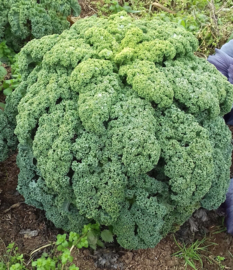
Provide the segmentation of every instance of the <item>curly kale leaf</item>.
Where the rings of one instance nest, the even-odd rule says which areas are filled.
[[[231,109],[233,98],[233,86],[207,62],[192,55],[197,47],[197,41],[192,35],[176,25],[155,20],[135,20],[123,12],[105,19],[93,17],[80,20],[73,25],[69,31],[65,31],[60,35],[53,35],[29,42],[20,52],[22,83],[15,91],[14,96],[17,105],[17,125],[15,130],[19,143],[18,164],[20,171],[18,188],[28,203],[45,210],[47,216],[58,227],[79,232],[82,225],[93,221],[112,228],[119,244],[126,248],[133,249],[153,247],[169,232],[173,231],[190,217],[194,211],[201,206],[211,209],[218,207],[224,200],[229,180],[229,171],[231,156],[231,135],[221,116]]]
[[[2,29],[0,36],[0,40],[2,39],[6,40],[8,45],[12,47],[18,52],[25,42],[34,38],[40,38],[46,35],[56,34],[60,34],[63,30],[68,29],[70,25],[66,18],[66,17],[70,15],[79,16],[81,10],[80,6],[77,1],[73,0],[61,0],[57,1],[53,0],[42,0],[38,1],[34,0],[29,1],[25,0],[0,0],[0,29]]]

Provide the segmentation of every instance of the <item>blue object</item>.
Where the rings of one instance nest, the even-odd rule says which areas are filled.
[[[215,66],[223,75],[227,77],[229,82],[233,85],[233,40],[230,40],[230,41],[222,46],[221,49],[215,49],[215,55],[213,55],[209,56],[207,60]],[[224,116],[224,119],[227,125],[233,125],[233,107],[232,109],[229,113]]]
[[[228,233],[233,235],[233,179],[232,177],[228,191],[226,195],[226,200],[224,204],[225,211],[226,215],[226,221],[227,231]]]
[[[210,55],[207,60],[217,68],[223,75],[227,77],[228,81],[233,84],[233,39],[223,45],[221,49],[215,49],[215,53],[214,55]],[[224,114],[224,119],[227,125],[233,125],[233,107],[230,112],[225,115]]]
[[[219,49],[215,49],[215,55],[213,55],[209,56],[207,60],[214,65],[223,75],[227,77],[229,82],[233,85],[233,40],[230,40],[230,41],[222,46],[220,50]],[[233,179],[232,177],[228,191],[226,195],[226,200],[224,204],[224,206],[226,214],[226,221],[227,231],[228,233],[233,235]],[[224,115],[224,119],[227,125],[233,125],[233,106],[232,109],[228,114]]]
[[[220,50],[219,49],[215,49],[215,55],[213,55],[209,56],[207,60],[215,66],[223,75],[227,77],[229,82],[233,84],[233,40],[229,41],[229,42],[222,46]]]

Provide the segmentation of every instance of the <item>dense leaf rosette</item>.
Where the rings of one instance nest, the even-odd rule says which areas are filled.
[[[77,0],[0,0],[0,40],[6,40],[8,45],[18,51],[22,47],[25,42],[30,40],[33,38],[40,38],[46,35],[59,34],[64,30],[69,28],[70,25],[66,17],[72,14],[76,16],[80,15],[81,9]]]
[[[191,216],[194,210],[201,206],[211,209],[218,207],[225,200],[225,193],[229,184],[229,173],[231,150],[231,135],[221,116],[230,111],[233,100],[233,87],[214,67],[204,60],[197,58],[193,54],[197,47],[197,40],[188,32],[174,24],[169,24],[158,21],[134,20],[123,12],[104,19],[93,17],[80,20],[68,31],[29,42],[20,52],[21,73],[23,81],[13,94],[12,99],[19,97],[16,133],[20,143],[19,147],[18,162],[20,169],[18,189],[28,203],[45,210],[47,217],[53,221],[57,227],[61,227],[66,230],[79,231],[85,223],[92,221],[98,222],[103,225],[111,225],[119,243],[125,248],[134,249],[153,247],[170,231],[175,229]]]

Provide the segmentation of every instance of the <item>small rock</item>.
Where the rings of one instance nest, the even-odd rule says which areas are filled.
[[[192,217],[187,221],[189,221],[190,227],[191,232],[193,233],[198,231],[198,225]]]
[[[194,214],[195,217],[201,219],[202,222],[204,222],[208,221],[208,217],[207,213],[205,209],[200,208],[200,209],[197,210]]]
[[[25,235],[24,236],[24,238],[30,238],[34,237],[38,235],[38,231],[36,230],[32,230],[28,229],[26,230],[22,230],[18,233],[21,234]]]

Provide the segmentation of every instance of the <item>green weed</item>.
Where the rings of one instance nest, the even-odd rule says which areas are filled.
[[[18,249],[13,242],[6,247],[6,253],[0,257],[0,270],[22,270],[26,269],[24,265],[24,263],[23,254],[19,254],[18,251]]]
[[[98,10],[98,15],[103,15],[114,14],[122,11],[126,11],[128,13],[136,13],[140,14],[145,8],[144,9],[143,5],[138,5],[138,2],[140,1],[129,1],[121,0],[123,1],[111,0],[104,0],[104,2],[103,3],[99,2],[98,1],[96,5]]]
[[[18,55],[16,54],[7,46],[5,41],[1,42],[0,45],[0,91],[3,91],[4,95],[6,95],[6,96],[11,94],[13,90],[17,88],[21,81],[21,76],[19,72],[19,68],[17,60],[18,59]],[[4,80],[4,78],[7,74],[7,73],[6,69],[2,66],[2,62],[8,65],[11,65],[11,79],[7,80]],[[2,103],[0,103],[0,107],[4,109],[5,105]]]
[[[217,256],[215,259],[217,262],[220,268],[221,269],[225,269],[225,267],[222,263],[225,259],[225,257]]]
[[[196,240],[193,244],[188,247],[184,244],[180,245],[177,241],[175,237],[174,236],[174,240],[179,250],[172,255],[178,258],[183,259],[184,259],[185,263],[185,267],[187,270],[187,266],[189,266],[196,270],[198,270],[196,267],[195,261],[200,263],[202,269],[203,267],[203,262],[202,258],[204,257],[205,258],[210,262],[211,262],[208,257],[202,254],[204,252],[206,252],[208,247],[213,245],[217,245],[214,243],[210,243],[207,245],[203,246],[205,243],[207,239],[205,237],[201,240]]]
[[[21,76],[19,72],[19,68],[17,60],[18,56],[19,55],[15,55],[14,59],[14,63],[11,66],[11,79],[7,80],[2,80],[2,84],[0,86],[0,91],[3,91],[4,95],[8,96],[9,95],[13,92],[12,91],[16,89],[19,85],[21,81]],[[0,80],[1,82],[1,77]]]
[[[6,41],[2,41],[0,44],[0,61],[1,61],[7,64],[12,64],[16,61],[14,59],[15,55],[15,52],[6,45]]]
[[[217,234],[224,232],[228,231],[227,230],[226,226],[225,225],[225,219],[224,216],[221,220],[221,224],[217,226],[215,226],[216,229],[212,232],[210,233],[214,235]]]
[[[5,254],[0,257],[0,270],[27,270],[30,262],[30,269],[41,270],[79,270],[79,267],[72,264],[74,257],[71,255],[74,248],[78,248],[78,249],[90,247],[94,249],[98,246],[104,247],[104,244],[100,239],[101,237],[104,242],[113,242],[113,233],[109,230],[104,230],[101,232],[99,224],[89,224],[84,226],[81,235],[71,231],[67,237],[67,234],[57,235],[57,241],[54,243],[48,244],[32,252],[28,263],[26,264],[22,254],[17,253],[18,248],[14,246],[14,243],[9,244],[6,250]],[[41,257],[33,262],[33,255],[40,250],[50,246],[53,247],[51,254],[43,253]]]

